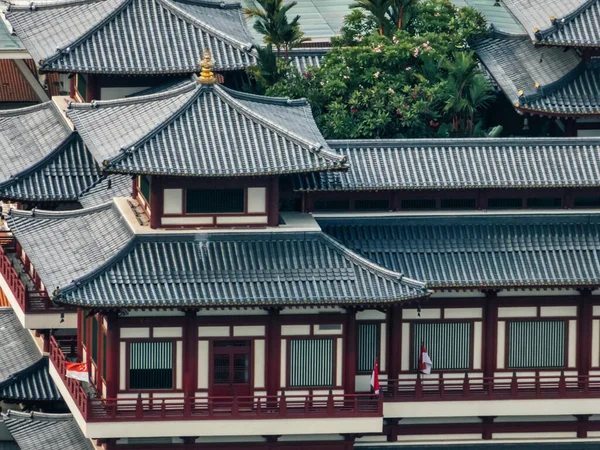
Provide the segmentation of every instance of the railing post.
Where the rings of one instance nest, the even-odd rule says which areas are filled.
[[[415,397],[418,398],[422,398],[423,392],[422,386],[421,377],[420,373],[417,373],[417,376],[415,384]]]
[[[283,417],[287,416],[287,404],[286,399],[285,392],[283,389],[279,400],[279,414],[282,418]]]
[[[513,375],[511,381],[511,389],[510,387],[511,393],[511,398],[515,398],[517,397],[518,385],[516,374],[516,372],[513,372]]]
[[[442,374],[440,374],[440,377],[438,383],[439,385],[440,395],[442,399],[445,398],[445,389],[444,378],[442,378]]]
[[[256,414],[257,416],[261,416],[261,399],[259,396],[257,399],[256,410]]]
[[[184,417],[187,418],[191,416],[191,402],[190,397],[186,392],[184,395]]]
[[[333,416],[334,412],[334,406],[333,395],[332,390],[329,390],[329,393],[327,399],[327,415],[329,416]]]
[[[142,400],[141,393],[139,393],[137,398],[136,405],[136,419],[142,419],[143,415],[143,404]]]
[[[237,394],[236,393],[233,397],[232,402],[232,415],[233,417],[237,417],[239,414],[239,403]]]
[[[566,379],[564,373],[564,371],[561,371],[561,374],[559,380],[559,395],[562,399],[563,398],[566,396]]]
[[[470,384],[469,380],[468,373],[465,373],[465,375],[463,383],[463,396],[467,398],[471,397],[470,396]]]

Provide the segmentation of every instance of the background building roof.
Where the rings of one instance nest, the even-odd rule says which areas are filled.
[[[0,399],[10,403],[34,402],[47,401],[53,402],[62,400],[62,398],[49,373],[48,366],[49,362],[47,357],[43,357],[29,367],[22,370],[14,374],[4,382],[0,382]]]
[[[567,287],[600,285],[600,216],[579,214],[495,215],[483,215],[435,216],[358,219],[318,219],[323,230],[368,259],[392,270],[401,271],[411,277],[425,281],[429,288],[471,287],[475,288],[501,286],[524,287],[562,286]]]
[[[197,61],[204,49],[210,49],[213,54],[216,70],[221,71],[242,69],[256,61],[251,51],[252,40],[243,18],[240,4],[197,0],[95,0],[91,1],[66,1],[45,5],[11,7],[6,16],[28,50],[42,69],[48,71],[117,74],[191,73],[197,71]]]
[[[506,8],[503,2],[498,2],[487,0],[450,0],[456,7],[472,7],[483,15],[489,24],[493,25],[499,31],[510,34],[523,34],[525,31],[518,21],[514,17]]]
[[[109,176],[100,178],[93,184],[89,186],[79,194],[79,203],[85,208],[94,207],[108,202],[117,197],[127,197],[131,196],[133,185],[131,175],[110,174]]]
[[[14,374],[33,365],[41,359],[41,355],[28,331],[24,329],[11,308],[0,308],[0,382],[4,382]]]
[[[105,161],[105,168],[108,172],[204,176],[208,177],[265,175],[316,171],[346,168],[345,159],[329,149],[312,116],[311,108],[305,100],[292,100],[263,97],[230,90],[218,85],[204,85],[191,82],[184,86],[167,92],[121,100],[101,101],[90,104],[72,104],[68,114],[90,150],[101,161]]]
[[[350,169],[346,172],[313,173],[294,177],[294,189],[299,190],[311,190],[332,191],[340,190],[431,189],[449,189],[600,186],[600,178],[595,168],[600,166],[600,139],[578,138],[562,139],[540,138],[487,138],[474,139],[370,140],[328,141],[330,147],[340,154],[347,156]]]

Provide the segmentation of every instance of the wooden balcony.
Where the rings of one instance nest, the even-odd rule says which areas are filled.
[[[35,313],[61,312],[68,310],[54,305],[51,300],[37,273],[16,239],[8,232],[0,232],[0,273],[3,277],[24,314]]]
[[[600,398],[600,375],[586,376],[571,375],[549,376],[518,376],[514,374],[509,376],[491,378],[481,377],[465,377],[461,379],[445,379],[441,378],[425,379],[420,377],[408,380],[381,380],[381,389],[385,402],[418,402],[502,400],[547,399],[573,399]]]
[[[246,420],[279,419],[378,418],[383,418],[383,397],[366,394],[346,395],[341,394],[260,396],[214,397],[151,398],[119,398],[115,399],[89,398],[79,381],[66,377],[65,363],[66,359],[60,344],[55,338],[50,337],[50,360],[70,394],[72,399],[86,422],[124,422],[187,420]]]

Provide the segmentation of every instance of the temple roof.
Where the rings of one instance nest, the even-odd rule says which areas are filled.
[[[215,60],[215,69],[219,71],[240,70],[256,62],[252,50],[252,40],[243,18],[241,4],[203,0],[60,0],[47,5],[32,2],[30,6],[11,6],[6,15],[15,31],[43,71],[114,74],[191,73],[197,71],[197,61],[205,48],[211,50]]]
[[[504,4],[522,25],[529,35],[530,39],[540,44],[564,46],[592,46],[597,47],[600,43],[600,0],[545,0],[542,6],[539,2],[529,0],[504,0]]]
[[[504,188],[575,187],[600,186],[600,178],[595,167],[600,167],[600,138],[572,138],[566,139],[544,138],[480,138],[476,139],[367,140],[328,141],[330,147],[340,154],[348,157],[350,169],[343,173],[334,172],[299,175],[293,178],[295,190],[335,191],[340,190],[393,190]]]
[[[3,382],[0,382],[0,399],[6,401],[13,403],[20,403],[26,401],[31,401],[35,402],[44,401],[60,401],[62,398],[55,385],[49,373],[48,366],[48,358],[45,357],[40,359],[32,365],[14,374]]]
[[[472,7],[484,16],[487,22],[488,23],[493,25],[495,29],[506,33],[515,34],[523,34],[525,31],[520,24],[505,7],[504,2],[498,2],[487,0],[450,0],[457,7]]]
[[[83,191],[79,195],[79,203],[85,208],[91,208],[105,203],[110,201],[116,197],[130,197],[132,190],[132,180],[130,175],[111,174],[106,177],[99,178],[96,182],[90,185]]]
[[[87,209],[61,212],[11,210],[8,219],[12,231],[15,235],[31,261],[35,261],[36,270],[50,292],[58,287],[66,286],[74,280],[83,276],[106,262],[121,250],[131,238],[132,232],[123,221],[120,214],[111,202]]]
[[[332,48],[294,48],[289,53],[289,57],[292,67],[294,67],[301,73],[306,73],[309,67],[321,67],[322,62],[325,55]]]
[[[410,276],[424,281],[432,288],[512,286],[510,287],[553,286],[570,287],[600,285],[600,216],[580,214],[548,215],[488,215],[431,216],[360,219],[354,218],[337,219],[329,218],[318,219],[323,230],[363,256],[391,270],[400,271]]]
[[[182,87],[148,96],[83,104],[72,103],[68,113],[87,146],[98,161],[104,161],[105,171],[116,173],[176,175],[216,177],[227,176],[250,176],[346,169],[345,159],[331,151],[316,125],[309,104],[304,100],[292,100],[264,97],[234,91],[215,84],[201,84],[191,81]]]
[[[2,418],[10,433],[21,449],[73,450],[93,450],[94,446],[89,440],[85,438],[71,414],[54,414],[34,412],[21,412],[9,410],[6,414],[2,414]]]
[[[53,401],[61,398],[48,373],[48,359],[42,357],[29,332],[22,327],[20,322],[11,308],[0,308],[0,400],[7,400],[16,402],[27,401]]]

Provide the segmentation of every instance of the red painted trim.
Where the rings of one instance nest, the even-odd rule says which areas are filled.
[[[269,312],[268,326],[266,330],[266,366],[265,371],[267,396],[277,395],[281,384],[280,376],[281,358],[281,320],[280,311],[272,308]]]
[[[342,383],[344,388],[344,393],[351,394],[355,393],[355,379],[357,368],[357,329],[356,310],[352,309],[348,309],[346,313],[346,323],[344,326],[344,335],[343,346],[344,350],[343,377]]]

